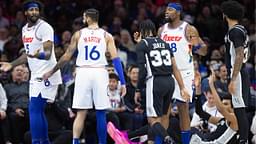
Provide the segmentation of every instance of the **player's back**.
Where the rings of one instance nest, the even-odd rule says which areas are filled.
[[[147,72],[148,76],[158,76],[171,75],[172,73],[172,67],[171,56],[173,56],[168,44],[161,39],[159,38],[152,37],[148,37],[148,38],[143,39],[147,46],[145,49],[146,55],[145,54],[147,66]]]
[[[161,39],[162,39],[166,42],[169,43],[171,49],[176,59],[177,66],[179,70],[189,70],[193,69],[192,54],[191,47],[190,49],[190,44],[187,40],[186,36],[185,35],[186,28],[188,25],[188,23],[184,22],[181,25],[176,28],[173,29],[169,27],[169,23],[167,23],[162,27],[162,31],[160,35]]]
[[[76,62],[77,67],[78,66],[103,66],[107,65],[106,57],[105,56],[106,48],[106,44],[105,37],[107,33],[106,31],[100,28],[95,29],[83,28],[84,29],[80,30],[80,37],[78,43],[78,54]]]

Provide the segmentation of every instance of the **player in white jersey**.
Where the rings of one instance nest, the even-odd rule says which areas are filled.
[[[30,123],[30,127],[32,138],[32,144],[42,143],[47,144],[51,142],[49,142],[47,121],[44,113],[44,109],[47,102],[45,101],[49,100],[54,101],[57,91],[58,85],[62,83],[60,71],[57,72],[53,75],[47,79],[43,80],[42,78],[43,74],[53,68],[57,62],[55,57],[54,50],[54,45],[53,41],[54,33],[53,28],[46,22],[40,18],[40,14],[41,4],[36,1],[25,1],[24,4],[24,9],[27,20],[28,23],[22,28],[22,39],[26,50],[26,54],[21,55],[19,58],[10,63],[0,63],[1,65],[0,70],[7,71],[16,66],[24,63],[28,62],[31,73],[30,84],[30,93],[29,91],[30,98],[29,109]]]
[[[100,28],[99,29],[98,22],[99,12],[95,9],[89,9],[85,11],[83,17],[84,21],[89,26],[78,31],[73,35],[71,39],[71,43],[65,53],[60,59],[55,67],[44,75],[44,79],[46,79],[50,76],[67,62],[72,56],[75,51],[78,50],[78,54],[76,64],[77,66],[76,71],[75,88],[73,102],[73,108],[78,109],[77,114],[73,126],[73,144],[79,144],[79,138],[84,127],[84,122],[87,113],[87,109],[92,109],[94,104],[96,111],[97,123],[98,143],[102,144],[106,144],[106,138],[107,134],[106,127],[106,121],[105,110],[110,108],[110,102],[107,93],[108,77],[108,73],[105,67],[107,63],[105,55],[106,50],[110,52],[114,66],[119,76],[121,84],[121,92],[123,97],[126,93],[125,82],[122,66],[120,60],[117,56],[117,52],[112,35]]]
[[[201,39],[196,28],[190,25],[186,22],[181,20],[180,18],[182,7],[179,3],[169,3],[166,9],[165,14],[166,19],[168,22],[159,28],[158,34],[165,42],[169,43],[170,47],[172,50],[175,58],[177,62],[177,66],[180,71],[186,88],[189,92],[191,97],[190,98],[186,97],[181,97],[179,88],[177,82],[175,82],[175,90],[173,95],[173,99],[174,99],[178,102],[177,104],[179,113],[182,141],[183,144],[189,144],[190,130],[189,104],[188,102],[192,100],[192,96],[193,92],[192,88],[194,76],[193,55],[191,54],[196,53],[200,55],[206,55],[207,51],[207,47]],[[169,118],[167,117],[163,123],[167,129],[169,122]]]

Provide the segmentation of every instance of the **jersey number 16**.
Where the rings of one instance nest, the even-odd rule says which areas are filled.
[[[85,48],[85,60],[91,59],[92,60],[98,60],[100,56],[100,52],[96,49],[97,47],[98,46],[93,46],[92,49],[89,49],[88,45],[86,45]]]

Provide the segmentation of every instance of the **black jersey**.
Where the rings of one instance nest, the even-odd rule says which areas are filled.
[[[157,37],[148,37],[146,38],[141,40],[136,46],[137,56],[137,60],[139,68],[139,82],[138,87],[141,88],[141,87],[145,81],[145,79],[149,78],[153,76],[159,76],[172,75],[172,66],[171,57],[173,57],[173,54],[170,49],[168,44],[161,39]]]
[[[248,60],[249,54],[249,47],[248,49],[249,43],[249,38],[246,29],[241,25],[234,25],[228,32],[225,37],[225,49],[226,47],[225,57],[226,65],[228,69],[229,74],[230,74],[230,70],[233,66],[235,61],[236,53],[235,54],[235,49],[242,46],[244,49],[244,58],[243,62],[245,62]]]

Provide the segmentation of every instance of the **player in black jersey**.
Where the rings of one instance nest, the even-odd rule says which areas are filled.
[[[142,89],[146,84],[146,111],[150,128],[155,135],[159,135],[163,138],[165,142],[168,141],[168,135],[166,131],[161,124],[161,120],[163,116],[167,115],[167,113],[170,103],[174,89],[174,80],[172,77],[172,73],[178,81],[179,86],[181,90],[181,95],[186,96],[190,96],[184,86],[181,75],[177,67],[175,60],[168,44],[161,39],[156,36],[156,29],[154,23],[149,20],[145,20],[140,25],[140,33],[137,38],[138,43],[136,47],[137,55],[137,62],[139,69],[139,73],[138,90]],[[149,141],[152,142],[153,138]]]
[[[223,97],[222,102],[216,90],[214,85],[215,79],[215,75],[213,70],[212,69],[212,74],[209,79],[209,84],[207,87],[208,91],[212,93],[214,101],[218,110],[224,117],[225,118],[213,116],[208,113],[204,111],[203,112],[200,96],[201,98],[201,77],[199,72],[195,72],[195,91],[196,95],[195,98],[196,112],[200,117],[200,118],[213,124],[217,125],[217,127],[215,131],[211,132],[206,132],[200,131],[197,129],[193,129],[192,127],[192,137],[190,143],[191,144],[234,144],[237,142],[236,133],[237,135],[238,126],[237,119],[232,108],[231,101],[231,96],[227,95]]]
[[[244,11],[243,6],[236,1],[227,1],[222,3],[221,7],[223,12],[223,19],[227,22],[229,29],[225,37],[225,49],[226,47],[225,59],[228,72],[229,80],[228,90],[232,95],[232,103],[234,107],[235,114],[238,119],[239,131],[240,139],[240,143],[247,143],[248,139],[248,120],[246,115],[245,106],[242,90],[242,78],[240,73],[243,62],[246,62],[248,55],[248,37],[246,29],[241,25],[239,25],[239,20],[243,19]]]

